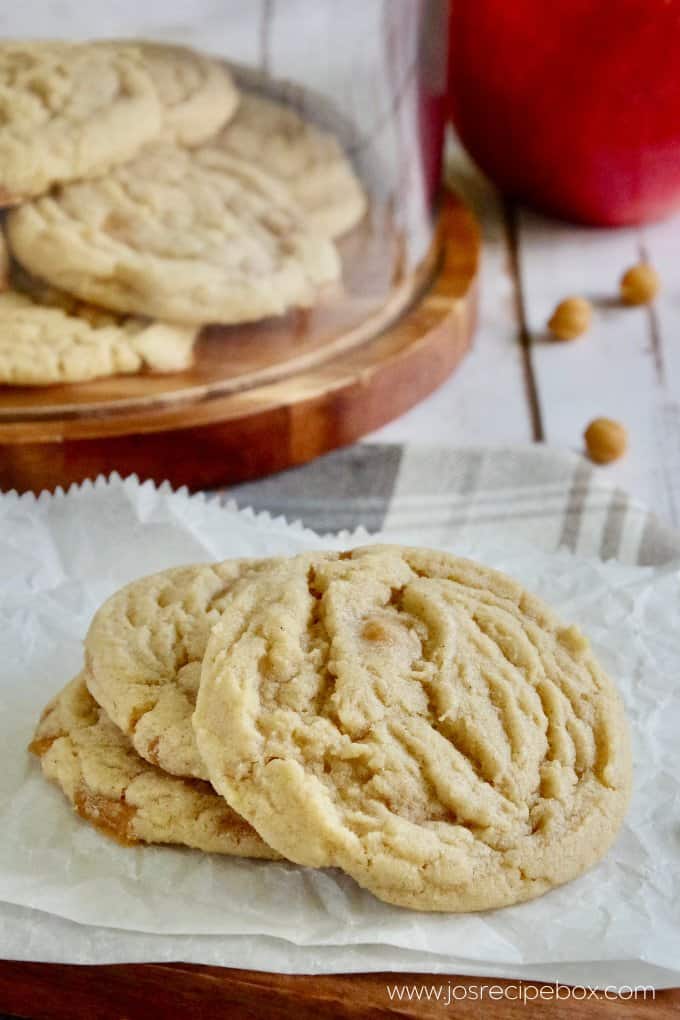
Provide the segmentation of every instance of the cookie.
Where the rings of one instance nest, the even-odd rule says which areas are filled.
[[[44,302],[11,289],[0,293],[0,385],[42,386],[86,381],[105,376],[136,373],[144,370],[175,373],[191,365],[193,348],[197,333],[195,328],[131,318],[121,319],[64,297],[65,306]]]
[[[97,175],[133,157],[144,144],[156,138],[161,130],[161,105],[149,73],[144,68],[141,55],[134,47],[107,49],[98,46],[62,43],[5,41],[0,43],[0,205],[12,205],[24,199],[44,193],[53,185]]]
[[[170,145],[153,145],[135,159],[98,180],[71,184],[8,213],[7,232],[10,250],[28,270],[63,290],[105,308],[190,324],[250,321],[281,314],[293,306],[305,306],[316,302],[321,287],[338,279],[341,266],[333,242],[311,231],[283,185],[251,165],[210,147],[188,150]]]
[[[255,164],[282,182],[302,209],[314,229],[327,236],[335,238],[350,230],[361,220],[366,208],[366,196],[349,160],[335,137],[303,119],[296,111],[280,103],[246,92],[242,96],[236,113],[214,143],[226,152]]]
[[[211,628],[218,620],[226,597],[232,585],[249,571],[261,569],[268,561],[250,560],[230,560],[221,563],[174,568],[136,581],[121,589],[105,602],[94,617],[85,640],[86,679],[91,693],[118,727],[129,736],[136,751],[148,761],[175,775],[207,779],[207,773],[197,750],[191,722],[199,682],[201,661]]]
[[[141,843],[179,844],[209,852],[258,858],[275,859],[279,856],[262,841],[254,830],[225,803],[207,783],[171,777],[142,760],[89,694],[83,678],[79,676],[70,682],[45,709],[29,749],[40,757],[44,775],[62,790],[79,815],[107,835],[126,845]]]
[[[621,700],[576,628],[562,626],[547,608],[508,577],[455,556],[428,550],[378,546],[343,554],[308,554],[234,587],[206,648],[194,721],[198,747],[213,785],[259,832],[263,839],[294,862],[319,867],[338,866],[384,901],[421,910],[468,911],[499,907],[530,899],[581,874],[605,854],[624,818],[632,778],[628,736]]]
[[[238,103],[238,93],[231,76],[225,65],[218,61],[188,48],[144,41],[135,44],[141,51],[145,67],[152,80],[162,107],[162,139],[185,146],[194,146],[205,142],[219,131],[233,115]],[[120,49],[125,43],[107,41],[103,45]]]

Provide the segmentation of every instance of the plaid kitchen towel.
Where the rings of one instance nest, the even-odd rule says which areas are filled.
[[[423,545],[447,544],[487,537],[531,542],[545,551],[565,547],[582,556],[617,559],[627,564],[658,565],[680,555],[680,533],[663,523],[622,490],[606,483],[606,470],[594,468],[583,457],[542,446],[463,448],[415,445],[358,444],[267,479],[220,490],[221,498],[234,498],[238,504],[296,520],[321,533],[361,527],[387,534],[408,531]]]

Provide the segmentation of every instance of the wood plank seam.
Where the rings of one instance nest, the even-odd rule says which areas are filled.
[[[511,277],[513,282],[515,307],[519,334],[518,338],[522,353],[522,361],[526,396],[531,425],[532,437],[535,442],[544,442],[545,434],[537,383],[532,356],[532,341],[527,322],[525,299],[519,262],[519,231],[516,204],[507,198],[502,204],[502,212],[508,247],[508,255]]]
[[[657,379],[660,386],[665,387],[665,363],[662,338],[658,316],[655,306],[652,303],[646,306],[651,351]],[[640,238],[638,246],[641,262],[651,262],[650,255],[642,238]]]

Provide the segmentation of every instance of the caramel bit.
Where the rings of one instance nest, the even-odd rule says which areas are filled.
[[[117,801],[94,794],[82,787],[75,792],[74,805],[78,814],[84,819],[94,825],[98,830],[123,845],[130,846],[139,842],[131,833],[131,824],[137,811],[123,800]]]
[[[592,421],[585,430],[584,437],[588,454],[591,460],[600,464],[606,464],[619,458],[625,453],[628,443],[627,432],[624,426],[615,420],[604,418],[599,418]]]
[[[34,738],[28,746],[29,751],[39,757],[43,757],[48,752],[52,745],[62,734],[57,734],[45,737]]]
[[[130,228],[130,222],[128,218],[116,212],[111,212],[105,219],[101,225],[101,229],[106,232],[110,233],[115,236],[117,234],[125,234]]]
[[[591,303],[580,297],[569,297],[557,305],[548,323],[548,328],[555,339],[564,341],[575,339],[587,331],[591,324],[592,310]]]
[[[8,191],[4,188],[0,187],[0,208],[8,208],[21,204],[22,198]]]
[[[376,619],[369,619],[364,625],[362,631],[362,636],[365,640],[373,642],[383,642],[391,640],[390,634],[383,623]]]
[[[626,271],[620,279],[620,293],[622,301],[629,305],[640,305],[652,302],[660,290],[661,283],[659,275],[653,267],[646,263],[639,263]]]
[[[250,825],[240,816],[234,812],[225,803],[225,812],[218,820],[217,827],[219,832],[224,833],[228,833],[234,836],[244,837],[248,837],[252,835],[253,831]]]
[[[155,736],[149,743],[147,747],[147,760],[154,765],[159,766],[158,749],[160,742],[160,736]]]
[[[52,700],[42,711],[39,720],[41,724],[46,722],[49,717],[56,711],[56,705]]]

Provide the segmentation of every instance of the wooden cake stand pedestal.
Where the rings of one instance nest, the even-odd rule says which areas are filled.
[[[206,328],[198,343],[195,367],[177,375],[120,377],[71,386],[0,388],[0,488],[37,491],[64,486],[113,471],[200,489],[251,479],[303,463],[323,453],[352,442],[407,410],[441,384],[457,365],[470,344],[474,325],[480,244],[475,218],[452,193],[446,193],[440,206],[435,241],[417,272],[395,279],[395,266],[403,264],[403,242],[397,230],[375,222],[376,210],[339,245],[343,266],[343,294],[324,297],[316,308],[250,326]]]

